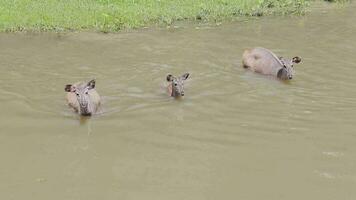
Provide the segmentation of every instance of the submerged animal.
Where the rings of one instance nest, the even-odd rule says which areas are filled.
[[[73,108],[75,111],[84,116],[90,116],[96,112],[100,104],[100,97],[99,95],[94,88],[95,88],[95,80],[92,80],[88,82],[80,82],[73,84],[68,84],[65,86],[65,90],[67,94],[66,98],[69,106]]]
[[[262,47],[258,47],[253,49],[244,51],[242,61],[244,69],[245,67],[255,72],[267,75],[272,75],[277,77],[283,80],[287,80],[292,79],[294,74],[294,70],[293,65],[301,62],[301,58],[297,56],[289,60],[282,57],[278,57],[271,51]]]
[[[184,81],[189,77],[189,73],[186,73],[179,77],[175,77],[172,75],[171,74],[167,75],[166,79],[169,83],[169,85],[167,87],[168,92],[170,96],[177,98],[184,96]]]

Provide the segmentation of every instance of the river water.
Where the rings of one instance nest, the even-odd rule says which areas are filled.
[[[317,3],[306,16],[268,17],[242,20],[217,26],[184,24],[168,29],[158,28],[112,34],[86,33],[0,34],[0,159],[0,199],[72,200],[85,199],[169,200],[242,199],[246,200],[269,199],[293,200],[308,199],[319,200],[356,199],[356,80],[356,11],[356,3],[339,6]],[[293,80],[285,82],[247,71],[240,66],[243,49],[262,45],[285,57],[301,56],[303,62],[295,66],[296,74]],[[66,106],[64,88],[65,84],[88,80],[96,77],[96,88],[103,100],[100,112],[88,119],[81,118]],[[189,71],[190,76],[185,85],[185,96],[183,100],[174,100],[167,95],[164,87],[166,75],[171,73],[177,76]]]

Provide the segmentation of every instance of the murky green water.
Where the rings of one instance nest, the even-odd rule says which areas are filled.
[[[302,17],[268,17],[216,27],[203,26],[196,28],[189,26],[168,30],[147,30],[130,33],[110,34],[106,35],[93,33],[49,34],[0,34],[0,159],[0,199],[72,200],[123,199],[181,200],[226,199],[237,200],[274,199],[288,200],[312,199],[317,200],[356,199],[356,100],[356,60],[355,56],[356,46],[356,3],[343,8],[337,8],[320,4],[314,8],[314,12]],[[304,63],[297,65],[295,78],[288,84],[246,71],[240,67],[242,50],[255,46],[266,47],[285,57],[301,56]],[[97,78],[97,90],[103,97],[102,113],[87,120],[82,120],[65,105],[64,84]],[[186,85],[184,101],[176,101],[167,96],[162,86],[168,73],[179,74],[190,72],[191,76]]]

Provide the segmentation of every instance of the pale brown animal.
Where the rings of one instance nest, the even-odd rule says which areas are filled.
[[[297,56],[289,60],[282,57],[279,57],[271,51],[262,47],[258,47],[253,49],[244,51],[242,61],[243,67],[251,70],[258,73],[275,76],[283,80],[292,79],[294,74],[294,64],[301,62],[301,58]]]
[[[166,79],[169,83],[167,87],[168,92],[170,96],[177,98],[184,96],[184,81],[189,77],[189,73],[186,73],[179,77],[175,77],[172,75],[171,74],[167,75]]]
[[[99,95],[95,89],[95,80],[92,80],[88,82],[80,82],[73,84],[67,84],[65,87],[65,91],[67,92],[66,99],[68,103],[69,106],[75,110],[75,111],[84,116],[89,116],[93,114],[97,111],[99,106],[100,106],[101,100]]]

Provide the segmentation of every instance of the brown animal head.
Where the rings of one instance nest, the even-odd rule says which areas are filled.
[[[297,56],[289,60],[288,60],[282,57],[279,58],[283,66],[282,67],[278,72],[277,77],[283,80],[288,80],[293,78],[294,72],[294,64],[300,63],[301,62],[301,58]]]
[[[184,81],[189,77],[189,73],[186,73],[179,77],[174,77],[174,76],[170,74],[166,76],[167,81],[171,83],[170,88],[171,86],[171,94],[169,94],[173,97],[179,97],[184,96]]]
[[[65,86],[65,90],[66,92],[70,92],[75,94],[79,105],[79,109],[78,111],[81,115],[88,116],[89,116],[94,112],[90,96],[89,91],[90,90],[95,88],[95,80],[92,80],[87,83],[78,84],[76,85],[69,84]]]

